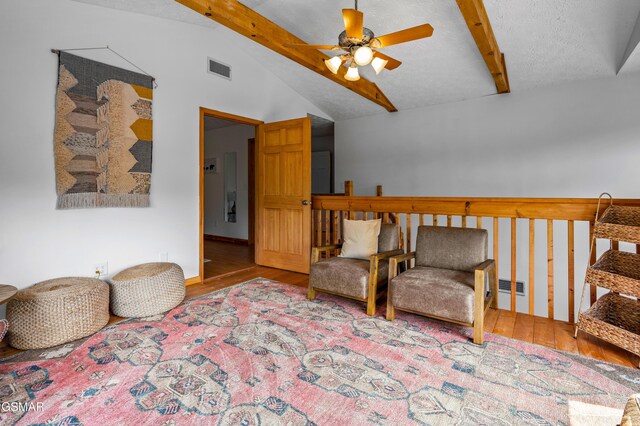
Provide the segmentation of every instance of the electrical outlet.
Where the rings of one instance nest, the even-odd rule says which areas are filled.
[[[106,276],[108,273],[108,264],[109,263],[105,262],[104,263],[96,264],[94,268],[94,275],[98,278]]]
[[[160,262],[168,262],[168,252],[160,252],[159,255]]]

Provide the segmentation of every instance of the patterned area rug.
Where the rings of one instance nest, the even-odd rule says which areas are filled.
[[[470,342],[471,330],[400,312],[394,322],[366,316],[361,303],[326,295],[307,302],[304,289],[262,279],[258,279],[191,300],[162,316],[118,323],[83,341],[51,350],[27,352],[0,365],[1,424],[102,425],[106,424],[149,425],[212,424],[220,425],[389,424],[509,424],[568,425],[571,404],[593,405],[621,409],[630,394],[640,391],[640,373],[635,370],[568,355],[539,346],[487,334],[482,348]],[[13,411],[4,410],[12,402],[20,402]]]

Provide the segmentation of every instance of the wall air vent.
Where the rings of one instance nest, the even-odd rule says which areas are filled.
[[[208,58],[208,72],[215,75],[231,80],[231,68],[230,66],[220,62],[211,58]]]
[[[509,293],[510,295],[511,291],[511,281],[506,279],[499,279],[499,292]],[[516,294],[519,295],[524,295],[524,282],[522,281],[516,281]]]

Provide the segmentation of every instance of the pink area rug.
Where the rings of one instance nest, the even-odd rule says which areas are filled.
[[[322,294],[316,301],[306,301],[305,289],[260,279],[190,300],[164,315],[115,324],[83,341],[45,351],[31,351],[0,363],[0,424],[93,425],[255,425],[432,424],[511,424],[568,425],[569,407],[575,402],[622,409],[629,395],[640,390],[640,373],[635,370],[567,354],[534,345],[487,334],[484,347],[470,343],[471,330],[400,312],[395,322],[365,316],[363,304]]]

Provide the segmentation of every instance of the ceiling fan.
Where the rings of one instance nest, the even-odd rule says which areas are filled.
[[[335,75],[342,65],[350,61],[349,67],[345,75],[345,80],[356,81],[360,79],[358,66],[365,66],[371,64],[377,75],[384,69],[392,70],[400,66],[401,62],[378,51],[379,49],[398,44],[429,37],[433,34],[433,26],[425,24],[381,36],[376,37],[370,29],[363,26],[363,13],[358,10],[358,0],[355,0],[355,9],[342,9],[345,29],[338,37],[338,45],[287,44],[297,48],[307,48],[323,50],[341,50],[346,51],[325,61],[326,66]]]

